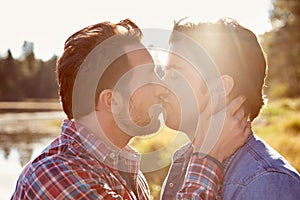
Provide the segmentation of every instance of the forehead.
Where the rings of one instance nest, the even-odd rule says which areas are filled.
[[[167,66],[170,67],[187,71],[193,71],[194,73],[197,71],[195,66],[191,59],[192,55],[194,52],[191,51],[187,48],[181,43],[180,42],[176,42],[176,43],[171,44],[169,53],[168,55]]]
[[[128,61],[131,66],[132,67],[136,67],[146,65],[153,65],[154,63],[152,57],[149,52],[144,46],[140,45],[136,44],[138,45],[134,45],[126,46],[125,49],[127,53],[126,54]]]
[[[127,59],[130,69],[128,73],[130,79],[128,80],[130,84],[128,85],[130,86],[134,85],[135,86],[140,85],[147,84],[151,82],[153,78],[155,65],[152,57],[148,50],[143,46],[141,45],[137,45],[133,46],[129,46],[130,50],[126,50],[126,55]]]
[[[170,50],[167,61],[167,69],[174,71],[174,70],[187,80],[194,86],[198,86],[200,85],[207,84],[207,81],[211,80],[211,69],[213,72],[214,68],[213,63],[207,54],[201,48],[195,51],[187,45],[181,42],[175,42],[170,45]]]
[[[182,41],[177,41],[172,43],[170,47],[169,62],[168,64],[172,66],[173,65],[177,66],[180,65],[179,68],[184,68],[184,69],[189,71],[193,71],[193,73],[201,74],[204,79],[210,80],[218,78],[221,74],[218,67],[215,62],[210,55],[209,52],[200,45],[193,41],[184,42]]]

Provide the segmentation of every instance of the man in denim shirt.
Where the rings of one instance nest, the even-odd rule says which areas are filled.
[[[252,132],[246,144],[227,160],[217,159],[213,161],[218,164],[219,169],[206,167],[205,173],[201,170],[196,169],[203,168],[201,164],[194,165],[195,155],[195,143],[186,145],[176,152],[173,157],[173,162],[168,175],[163,186],[162,195],[162,199],[223,199],[227,200],[238,199],[247,199],[251,200],[256,199],[300,199],[300,177],[298,172],[277,152],[258,137]],[[225,91],[219,91],[220,95],[218,97],[218,80],[215,80],[217,100],[218,102],[224,95],[227,102],[238,95],[243,95],[247,98],[244,104],[245,115],[251,123],[258,115],[264,103],[264,96],[262,91],[266,74],[266,63],[264,55],[255,35],[250,31],[239,25],[236,21],[226,18],[216,23],[198,23],[200,24],[187,23],[180,26],[180,22],[175,23],[173,33],[179,32],[191,38],[207,52],[217,67],[221,75],[221,79],[224,85]],[[171,49],[181,49],[195,58],[199,57],[199,53],[189,45],[186,41],[182,41],[176,34],[172,34],[170,41]],[[173,57],[169,55],[168,66],[170,68],[175,67],[179,73],[186,73],[187,65]],[[176,115],[175,114],[166,119],[166,124],[172,128],[177,128],[174,123]],[[204,80],[206,84],[200,85],[196,88],[201,90],[205,94],[205,87],[212,82]],[[208,178],[203,182],[203,178],[208,172],[214,175],[218,178]],[[202,195],[208,188],[214,195]],[[206,68],[209,65],[203,64],[199,60],[200,67]],[[204,71],[204,76],[209,76],[208,70]],[[190,191],[190,196],[184,195]],[[225,106],[216,104],[216,107]],[[193,78],[189,76],[189,81]],[[194,188],[198,185],[199,189]]]

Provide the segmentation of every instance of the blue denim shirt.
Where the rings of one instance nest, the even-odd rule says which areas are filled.
[[[252,134],[246,144],[230,158],[224,162],[224,171],[225,175],[222,186],[220,189],[217,199],[231,200],[235,199],[252,200],[257,199],[272,200],[276,199],[293,200],[300,200],[300,175],[282,156],[258,137]],[[162,193],[162,199],[175,199],[177,193],[182,185],[184,176],[179,175],[178,169],[185,174],[188,160],[179,159],[174,157],[174,162],[171,167],[167,178],[163,186]],[[185,146],[183,151],[179,149],[180,154],[187,157],[186,148]],[[172,180],[177,180],[175,184],[170,184]],[[182,168],[179,167],[180,163]]]

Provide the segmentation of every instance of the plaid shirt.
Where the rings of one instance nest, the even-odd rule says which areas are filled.
[[[192,155],[183,186],[177,194],[177,198],[180,199],[196,200],[197,199],[216,199],[216,195],[218,192],[218,185],[221,181],[223,175],[221,170],[216,163],[207,157],[203,158],[197,155]]]
[[[220,163],[209,156],[204,156],[198,153],[192,153],[192,145],[188,144],[183,147],[175,153],[173,159],[173,163],[170,169],[168,177],[167,177],[163,186],[162,197],[163,200],[173,199],[196,200],[212,200],[217,198],[219,187],[222,181],[223,177],[222,167]]]
[[[102,141],[98,139],[84,127],[70,120],[65,120],[62,129],[61,135],[54,140],[42,153],[25,167],[18,180],[16,189],[11,199],[41,199],[45,200],[50,199],[126,199],[130,200],[137,199],[150,199],[149,189],[146,181],[139,169],[139,164],[140,156],[129,146],[118,152],[112,149]]]

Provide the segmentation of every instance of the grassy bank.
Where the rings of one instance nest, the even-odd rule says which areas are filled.
[[[290,99],[284,99],[275,101],[271,101],[266,108],[262,110],[262,112],[257,120],[255,120],[253,128],[256,134],[258,135],[271,145],[271,146],[284,156],[299,172],[300,170],[300,107],[300,98],[292,100]]]
[[[49,111],[61,111],[62,109],[61,105],[57,99],[48,99],[44,100],[38,100],[18,101],[0,101],[0,113],[12,112],[16,113],[21,112],[30,112]]]

